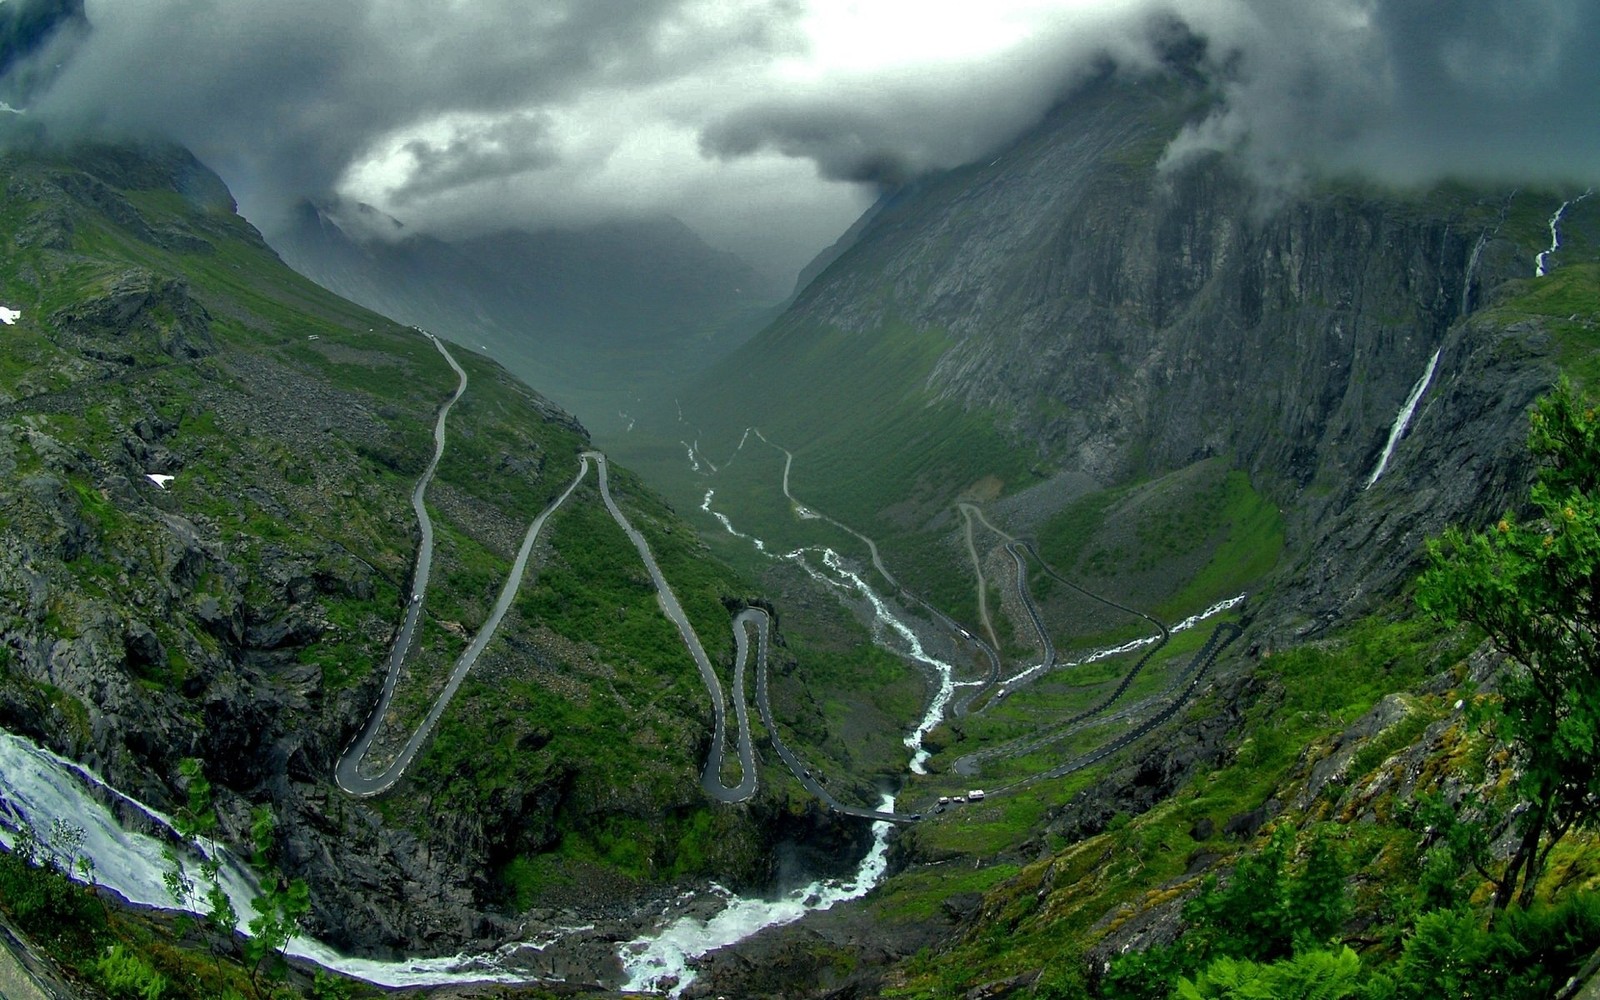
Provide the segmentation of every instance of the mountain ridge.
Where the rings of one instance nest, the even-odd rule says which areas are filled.
[[[528,231],[510,228],[449,239],[410,231],[401,223],[365,206],[321,205],[308,201],[300,203],[290,223],[268,239],[290,265],[330,289],[399,319],[487,348],[516,371],[583,409],[590,421],[616,422],[615,410],[632,408],[640,379],[648,386],[663,373],[690,371],[743,337],[784,291],[732,254],[712,248],[672,216],[613,221],[581,228]]]
[[[249,844],[252,807],[269,804],[278,820],[270,852],[283,871],[312,883],[311,929],[335,945],[371,953],[457,950],[467,942],[494,943],[511,931],[510,914],[541,904],[547,917],[597,900],[564,886],[601,884],[612,908],[706,875],[758,882],[770,876],[768,847],[796,822],[768,781],[748,808],[716,811],[699,790],[712,709],[676,634],[591,485],[557,515],[506,618],[406,778],[406,794],[368,804],[332,788],[333,761],[372,711],[389,642],[407,600],[418,529],[405,500],[428,461],[428,427],[456,379],[423,334],[336,298],[285,268],[202,164],[173,147],[90,146],[4,153],[8,201],[0,227],[19,249],[0,275],[0,300],[19,309],[0,376],[1,520],[9,543],[0,559],[0,723],[99,769],[118,787],[170,812],[182,801],[178,761],[198,757],[215,790],[224,840]],[[590,444],[580,423],[485,358],[454,350],[472,385],[450,412],[451,439],[427,496],[439,542],[427,604],[386,727],[405,736],[500,587],[524,524],[570,482]],[[744,592],[736,577],[706,558],[673,513],[622,467],[611,468],[611,491],[676,587],[684,611],[723,667],[733,647],[724,599]],[[581,963],[615,963],[604,941],[583,941]],[[625,727],[636,739],[592,752]],[[615,854],[619,829],[632,846]]]

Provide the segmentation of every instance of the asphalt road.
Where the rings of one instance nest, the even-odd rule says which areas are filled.
[[[440,409],[434,429],[435,453],[413,491],[411,501],[420,526],[421,540],[412,581],[412,599],[407,601],[401,628],[392,647],[385,681],[375,708],[362,732],[346,751],[336,766],[335,779],[341,788],[352,794],[371,795],[393,784],[392,779],[377,789],[359,775],[358,766],[376,735],[391,699],[404,662],[414,640],[421,613],[421,601],[415,598],[425,593],[430,573],[433,550],[433,527],[424,502],[424,494],[435,473],[446,444],[446,422],[450,409],[466,390],[468,382],[467,375],[440,341],[432,335],[424,333],[458,375],[458,384],[453,394]]]
[[[736,617],[734,623],[736,650],[741,677],[748,655],[748,632],[754,630],[757,635],[757,671],[756,694],[758,711],[772,744],[780,759],[804,788],[837,813],[867,819],[903,823],[913,822],[920,819],[919,815],[890,812],[847,806],[841,803],[819,781],[812,770],[784,744],[771,712],[768,683],[770,617],[761,608],[746,608]]]
[[[726,706],[720,682],[705,651],[668,582],[663,576],[646,540],[630,523],[615,502],[610,492],[605,455],[598,452],[586,452],[584,457],[596,460],[603,500],[611,515],[635,546],[656,588],[658,603],[666,617],[675,625],[698,668],[713,705],[714,725],[712,748],[701,776],[702,787],[712,797],[724,802],[740,802],[751,798],[756,792],[757,776],[743,692],[743,658],[736,669],[735,682],[738,689],[735,705],[739,734],[738,754],[741,766],[741,781],[732,788],[722,785],[721,772],[726,751]]]
[[[446,417],[467,386],[467,376],[442,343],[427,334],[458,376],[458,387],[439,412],[434,431],[435,454],[411,495],[422,536],[409,600],[390,658],[383,688],[367,724],[336,764],[335,780],[349,795],[372,796],[388,790],[398,781],[433,731],[466,676],[490,641],[519,589],[535,543],[547,519],[567,501],[586,476],[591,460],[596,466],[600,492],[608,512],[632,542],[653,583],[662,613],[674,624],[697,667],[713,705],[713,742],[700,778],[703,789],[716,800],[729,803],[748,801],[757,790],[757,773],[745,695],[751,632],[756,634],[756,698],[759,713],[779,757],[805,789],[838,814],[901,823],[917,821],[921,815],[860,808],[841,804],[782,741],[771,713],[768,686],[769,616],[759,608],[745,608],[733,622],[736,652],[733,682],[741,780],[732,787],[724,785],[721,777],[727,750],[726,700],[715,670],[646,540],[621,511],[610,491],[606,456],[597,450],[581,453],[575,479],[531,523],[491,613],[454,666],[444,688],[421,723],[389,766],[376,775],[361,774],[360,766],[384,720],[403,665],[415,639],[431,567],[434,531],[423,498],[444,451]],[[991,794],[1084,768],[1116,752],[1171,718],[1191,694],[1222,648],[1239,632],[1235,625],[1220,626],[1176,683],[1188,682],[1170,705],[1132,731],[1058,767],[993,790]],[[1025,752],[1063,737],[1068,729],[1098,715],[1121,697],[1146,663],[1165,642],[1168,630],[1158,622],[1163,640],[1147,652],[1108,697],[1045,736],[1021,740],[966,756],[955,764],[960,773],[972,773],[980,760]],[[782,448],[786,456],[783,486],[785,496],[804,510],[852,534],[868,546],[875,569],[902,596],[918,604],[986,653],[991,665],[989,685],[1000,672],[997,651],[914,594],[904,590],[884,566],[873,540],[797,501],[788,490],[793,455]],[[1052,664],[1056,653],[1029,592],[1022,544],[993,528],[979,510],[962,512],[968,515],[968,547],[972,550],[970,512],[1007,541],[1006,547],[1016,564],[1017,587],[1043,646],[1046,665]],[[1045,564],[1049,574],[1078,589]]]

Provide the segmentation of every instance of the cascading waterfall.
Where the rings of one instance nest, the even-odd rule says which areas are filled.
[[[736,537],[750,542],[756,550],[765,554],[766,550],[765,542],[761,539],[738,531],[727,516],[719,511],[714,510],[711,505],[715,493],[715,489],[708,489],[700,507],[702,511],[710,514],[719,521],[727,532]]]
[[[1083,666],[1149,646],[1160,640],[1160,634],[1140,637],[1117,646],[1097,649],[1076,660],[1055,664],[1053,669],[1058,670]],[[1211,618],[1243,603],[1247,595],[1242,593],[1222,600],[1171,626],[1168,630],[1169,634],[1177,634],[1191,629]],[[1009,678],[998,687],[998,694],[1003,697],[1040,675],[1044,670],[1046,664],[1038,664]]]
[[[1437,349],[1430,359],[1423,374],[1414,385],[1397,416],[1392,426],[1387,440],[1378,462],[1365,483],[1364,489],[1369,489],[1383,473],[1396,447],[1403,436],[1421,398],[1431,382],[1441,352]]]
[[[198,857],[187,858],[171,817],[111,787],[93,771],[18,736],[0,730],[0,843],[10,847],[25,824],[46,844],[51,824],[63,820],[84,831],[78,854],[93,860],[93,880],[135,904],[170,910],[184,909],[170,896],[163,876],[171,869],[165,851],[176,849],[188,875],[198,883]],[[383,961],[345,956],[323,943],[301,935],[290,942],[288,955],[385,987],[409,987],[480,982],[531,982],[541,977],[515,967],[517,953],[542,950],[559,940],[560,934],[536,942],[516,943],[487,954]],[[220,883],[240,918],[240,932],[247,932],[252,899],[261,891],[250,869],[220,845],[202,841],[202,850],[221,861]],[[107,795],[136,816],[151,832],[128,830],[95,794]]]
[[[1545,277],[1548,273],[1547,260],[1560,249],[1559,225],[1569,207],[1581,202],[1592,194],[1592,188],[1575,198],[1563,202],[1549,220],[1549,229],[1551,236],[1551,243],[1549,248],[1536,255],[1535,266],[1535,277]]]
[[[666,991],[675,998],[697,977],[690,960],[745,939],[764,929],[792,923],[810,912],[826,910],[837,904],[862,897],[883,877],[887,867],[888,834],[893,824],[883,821],[873,823],[873,843],[851,879],[819,879],[770,899],[734,896],[722,890],[729,903],[708,920],[685,915],[652,937],[642,937],[624,944],[619,954],[627,977],[623,991]],[[892,812],[894,805],[893,795],[884,795],[878,809]]]
[[[847,567],[841,555],[830,547],[823,546],[813,549],[798,549],[778,557],[793,562],[815,579],[832,589],[864,599],[873,613],[873,635],[878,644],[901,656],[907,657],[927,667],[937,680],[937,688],[922,718],[902,742],[913,752],[908,767],[915,774],[926,774],[926,764],[932,755],[923,746],[924,737],[943,720],[945,711],[956,688],[977,682],[956,682],[954,666],[927,652],[915,630],[895,614],[877,591],[862,577]],[[751,542],[758,551],[769,555],[763,540],[736,530],[729,518],[711,507],[714,490],[709,490],[700,508],[716,517],[729,533]],[[811,550],[820,553],[823,566],[835,576],[831,577],[809,563],[805,557]],[[899,638],[899,644],[890,642],[887,637],[891,634]]]
[[[906,649],[903,654],[929,667],[937,679],[938,687],[921,721],[903,740],[905,746],[913,752],[909,767],[914,774],[926,775],[926,762],[932,757],[923,744],[923,739],[941,720],[957,685],[954,679],[955,667],[927,653],[914,630],[892,613],[884,601],[861,576],[845,567],[839,554],[830,548],[824,550],[823,561],[828,568],[843,578],[868,601],[873,610],[875,627],[881,645],[891,648],[881,637],[883,628],[891,631],[905,643]]]
[[[1488,243],[1490,234],[1486,232],[1481,234],[1469,256],[1463,282],[1460,307],[1458,316],[1464,317],[1469,312],[1473,277],[1478,267],[1482,252]]]

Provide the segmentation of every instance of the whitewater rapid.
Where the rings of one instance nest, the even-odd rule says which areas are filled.
[[[912,754],[907,767],[915,774],[927,775],[926,763],[932,757],[923,744],[925,736],[941,722],[955,690],[960,687],[975,685],[980,682],[956,682],[954,666],[928,652],[914,629],[894,613],[882,596],[859,574],[850,569],[837,551],[827,546],[803,548],[772,556],[763,540],[737,530],[727,516],[711,507],[714,490],[708,490],[700,509],[716,517],[727,532],[750,543],[764,554],[792,562],[813,578],[834,591],[864,599],[872,614],[871,628],[874,641],[882,647],[925,666],[935,679],[935,690],[920,721],[902,741]],[[818,553],[827,574],[807,560],[807,554]],[[804,517],[807,512],[799,508],[796,515]],[[898,643],[889,640],[891,634],[899,639]]]
[[[1097,649],[1078,659],[1054,664],[1052,670],[1059,670],[1083,666],[1140,649],[1156,643],[1162,637],[1158,634],[1137,638],[1116,646]],[[1176,634],[1193,628],[1205,621],[1242,603],[1248,595],[1242,593],[1220,601],[1168,628],[1169,634]],[[997,696],[1003,697],[1040,675],[1049,664],[1041,663],[1009,678],[998,687]]]
[[[765,929],[789,924],[812,912],[827,910],[837,904],[862,897],[880,881],[887,868],[888,835],[893,824],[880,820],[872,825],[873,843],[852,877],[845,879],[818,879],[772,898],[736,896],[718,887],[728,904],[710,919],[682,916],[652,937],[637,938],[624,944],[619,953],[627,979],[621,989],[632,992],[665,992],[676,998],[698,975],[691,962],[710,952],[739,942]],[[893,811],[895,797],[884,794],[879,806],[880,811]]]
[[[96,884],[114,891],[132,903],[170,911],[195,910],[181,905],[169,894],[163,877],[170,867],[163,853],[175,848],[188,877],[200,886],[199,857],[183,847],[170,816],[110,786],[95,772],[11,733],[0,731],[0,841],[10,848],[23,824],[32,827],[41,843],[49,844],[51,826],[60,820],[82,829],[84,836],[79,853],[93,860],[92,878]],[[488,982],[510,983],[536,981],[537,977],[509,963],[519,952],[544,950],[560,936],[534,942],[519,942],[486,954],[382,961],[348,956],[313,938],[298,936],[289,943],[288,955],[380,986],[393,988]],[[220,883],[239,917],[239,932],[247,934],[252,900],[261,890],[251,869],[220,845],[203,840],[202,850],[221,861]],[[148,832],[126,829],[98,795],[117,801],[120,810],[135,815]]]

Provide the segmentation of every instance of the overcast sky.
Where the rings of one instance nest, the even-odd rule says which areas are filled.
[[[32,113],[103,127],[162,131],[191,147],[231,184],[245,214],[266,230],[299,197],[337,194],[377,205],[417,229],[448,233],[512,225],[579,224],[617,215],[668,212],[764,269],[789,275],[844,230],[885,184],[976,158],[1018,134],[1105,55],[1134,73],[1150,66],[1149,25],[1176,15],[1206,40],[1226,98],[1213,117],[1188,129],[1167,153],[1174,169],[1197,149],[1231,150],[1267,183],[1290,184],[1316,170],[1358,170],[1406,184],[1448,175],[1581,184],[1600,181],[1600,9],[1596,0],[88,0],[93,35]]]

